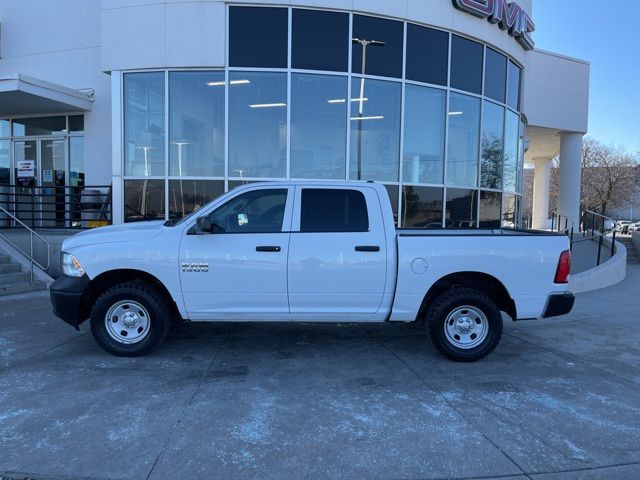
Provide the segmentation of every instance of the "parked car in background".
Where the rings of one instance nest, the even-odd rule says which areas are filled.
[[[106,350],[114,355],[129,356],[145,354],[165,338],[173,320],[214,321],[415,322],[425,325],[437,350],[452,360],[475,361],[492,352],[501,338],[503,326],[502,311],[514,320],[547,318],[570,313],[575,299],[568,289],[571,257],[568,236],[556,233],[510,229],[478,229],[460,230],[396,229],[388,193],[383,185],[363,182],[275,182],[245,185],[232,190],[181,221],[128,223],[93,230],[65,239],[62,248],[63,275],[50,288],[55,314],[75,327],[90,317],[93,337]]]
[[[626,233],[625,231],[627,226],[632,222],[624,220],[620,220],[616,222],[616,227],[615,229],[617,233]]]
[[[635,222],[637,223],[632,223],[627,226],[627,233],[630,234],[635,231],[639,231],[640,229],[640,222]]]

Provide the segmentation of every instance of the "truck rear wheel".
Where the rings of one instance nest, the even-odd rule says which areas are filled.
[[[430,337],[437,350],[449,359],[461,362],[472,362],[482,359],[496,348],[502,336],[503,324],[501,313],[496,304],[485,294],[477,290],[466,288],[457,288],[443,293],[435,299],[427,311],[427,319]]]
[[[140,282],[125,282],[109,288],[98,297],[91,311],[91,330],[94,338],[99,345],[108,352],[117,356],[138,356],[148,353],[160,343],[166,336],[171,326],[171,308],[166,298],[156,289],[151,285]]]

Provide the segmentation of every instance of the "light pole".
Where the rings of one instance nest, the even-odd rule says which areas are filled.
[[[178,146],[178,162],[180,182],[180,192],[182,216],[184,217],[185,213],[184,204],[184,199],[182,173],[183,148],[183,147],[190,144],[190,142],[184,141],[176,141],[171,143]]]
[[[360,45],[362,48],[361,72],[362,76],[360,80],[360,91],[358,100],[359,104],[358,111],[358,127],[357,150],[357,176],[358,180],[362,180],[362,126],[364,110],[364,94],[365,80],[364,76],[366,72],[366,63],[367,47],[372,46],[384,47],[386,43],[382,41],[352,38],[352,43],[355,45]]]
[[[143,216],[143,219],[146,215],[146,199],[148,183],[149,170],[148,159],[148,152],[154,147],[148,146],[135,147],[143,150],[144,156],[144,173],[145,179],[143,185],[143,190],[142,195],[140,212]]]

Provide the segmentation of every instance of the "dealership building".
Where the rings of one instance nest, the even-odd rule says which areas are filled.
[[[9,200],[36,191],[35,206],[64,187],[96,189],[112,194],[108,203],[115,223],[147,219],[168,219],[182,217],[227,190],[246,182],[292,179],[370,180],[386,185],[400,226],[473,228],[521,225],[524,167],[535,168],[532,226],[543,228],[548,224],[551,161],[559,155],[559,214],[578,219],[582,140],[588,126],[589,63],[535,48],[535,15],[533,0],[330,0],[244,1],[196,0],[0,0],[0,204],[17,206]],[[70,226],[73,214],[65,204],[59,213],[31,218],[36,226]]]

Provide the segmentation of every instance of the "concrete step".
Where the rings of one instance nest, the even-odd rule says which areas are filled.
[[[46,289],[46,285],[42,282],[38,281],[32,283],[28,281],[23,281],[14,283],[6,284],[0,284],[0,296],[5,296],[15,294],[25,293],[30,292],[44,290]]]
[[[30,274],[21,272],[13,272],[11,273],[0,273],[0,285],[4,285],[14,283],[22,282],[30,280]]]
[[[20,271],[20,264],[8,263],[0,265],[0,274],[11,273]]]
[[[11,263],[10,262],[10,258],[8,255],[0,254],[0,265],[5,264]]]

